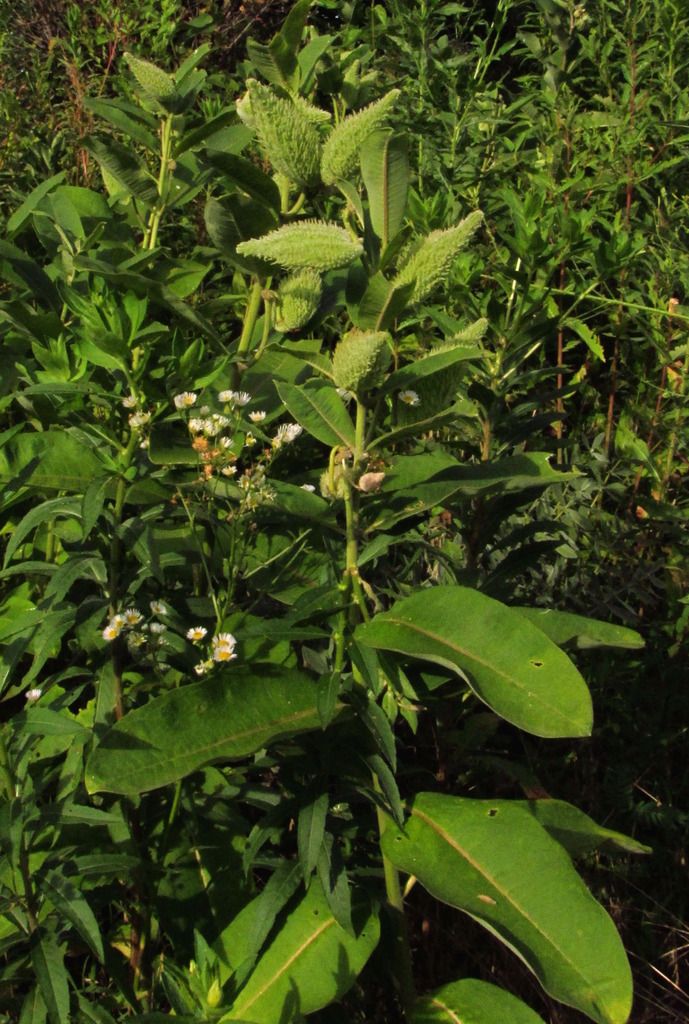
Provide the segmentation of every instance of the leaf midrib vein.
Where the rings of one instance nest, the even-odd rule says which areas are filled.
[[[412,808],[412,815],[421,819],[443,840],[471,865],[479,874],[503,896],[508,904],[512,905],[545,941],[551,948],[555,950],[570,967],[583,984],[585,990],[590,989],[590,983],[580,970],[555,942],[505,888],[499,884],[487,870],[478,862],[440,825],[428,815],[416,808]]]
[[[469,651],[439,635],[410,622],[390,616],[386,616],[385,621],[408,629],[428,638],[475,662],[499,676],[504,680],[523,692],[527,687],[516,677],[510,675],[474,653]],[[572,721],[571,717],[565,715],[557,706],[552,704],[540,693],[536,695],[542,705],[550,710],[563,721],[571,725]]]

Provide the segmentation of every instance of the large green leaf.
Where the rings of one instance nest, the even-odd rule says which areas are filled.
[[[427,793],[416,796],[405,831],[389,825],[383,838],[383,850],[397,868],[416,877],[433,896],[462,910],[489,929],[530,967],[550,996],[577,1008],[598,1024],[624,1024],[629,1016],[632,998],[632,978],[624,948],[611,919],[588,891],[564,851],[542,828],[528,810],[505,801],[496,803]]]
[[[156,196],[156,184],[145,165],[132,150],[110,138],[100,137],[89,137],[84,140],[83,144],[98,162],[106,173],[112,177],[123,190],[146,204],[152,203]]]
[[[411,1014],[411,1024],[543,1024],[542,1019],[528,1006],[511,994],[487,982],[467,978],[444,986],[419,998]]]
[[[369,201],[369,210],[372,226],[384,249],[397,234],[402,226],[406,207],[409,170],[406,140],[389,131],[378,131],[370,135],[362,147],[360,153],[361,169]]]
[[[95,453],[84,445],[83,440],[64,431],[52,430],[43,432],[25,432],[11,439],[0,451],[0,483],[35,487],[40,489],[83,492],[95,477],[102,474],[102,465]]]
[[[357,629],[356,640],[371,647],[393,651],[434,662],[452,670],[466,680],[478,697],[504,719],[533,734],[546,737],[581,736],[590,734],[592,723],[591,698],[585,682],[569,658],[539,630],[512,609],[470,588],[453,586],[425,589],[396,603],[391,608]]]
[[[386,528],[407,517],[446,503],[455,496],[473,497],[513,493],[565,482],[578,476],[577,471],[560,472],[550,467],[550,454],[541,452],[528,452],[487,463],[465,465],[440,449],[413,455],[404,455],[393,459],[382,487],[385,497],[373,525],[375,529]]]
[[[240,759],[278,739],[321,726],[316,704],[317,688],[309,678],[296,672],[286,671],[272,672],[263,666],[257,674],[230,667],[213,677],[168,693],[129,713],[108,732],[89,758],[86,771],[87,786],[90,792],[104,791],[125,794],[137,794],[171,783],[214,761]]]
[[[638,632],[629,628],[571,613],[539,608],[519,607],[514,608],[545,633],[552,641],[561,646],[573,643],[580,649],[600,647],[609,647],[631,649],[638,649],[644,647],[644,641]]]
[[[286,919],[239,994],[230,1012],[221,1021],[250,1020],[256,1024],[278,1024],[312,1013],[339,998],[350,988],[378,943],[379,923],[376,913],[359,907],[358,920],[355,910],[356,937],[349,934],[336,921],[326,902],[320,882],[315,881]]]
[[[255,199],[260,201],[277,212],[280,210],[280,190],[271,177],[266,174],[251,161],[238,155],[227,153],[212,153],[205,156],[205,161],[226,180],[230,182]]]
[[[305,430],[323,443],[332,447],[343,444],[351,448],[355,446],[355,432],[353,423],[347,409],[334,386],[319,382],[310,382],[301,387],[283,383],[277,385],[278,392],[290,413]]]
[[[63,917],[69,920],[100,961],[104,962],[104,953],[102,940],[95,916],[87,901],[72,882],[57,871],[49,871],[40,879],[40,888]]]

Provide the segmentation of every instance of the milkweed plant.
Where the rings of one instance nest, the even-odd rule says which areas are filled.
[[[592,729],[591,694],[565,648],[640,645],[633,631],[569,614],[508,604],[485,591],[462,557],[462,527],[468,507],[519,508],[574,475],[551,468],[548,454],[523,447],[491,456],[472,384],[494,357],[487,320],[464,321],[451,305],[453,277],[477,273],[486,226],[480,210],[466,209],[458,223],[419,236],[407,209],[412,172],[394,117],[405,104],[404,88],[386,90],[327,37],[307,28],[308,0],[299,0],[270,44],[249,44],[249,76],[228,107],[207,114],[202,46],[171,75],[132,53],[126,58],[134,97],[88,101],[100,130],[84,142],[103,179],[100,188],[75,187],[56,174],[33,191],[8,220],[1,249],[3,547],[0,681],[5,709],[0,756],[2,864],[0,938],[5,964],[1,987],[13,1021],[209,1021],[290,1024],[343,1001],[355,1019],[384,994],[385,1021],[537,1024],[541,1017],[517,996],[485,979],[461,976],[439,986],[414,962],[419,940],[407,907],[430,897],[473,919],[526,965],[547,994],[599,1024],[623,1024],[631,1015],[631,973],[615,924],[580,879],[572,859],[600,850],[644,853],[645,848],[558,799],[475,799],[459,770],[450,778],[415,760],[431,728],[457,761],[472,727],[580,742]]]

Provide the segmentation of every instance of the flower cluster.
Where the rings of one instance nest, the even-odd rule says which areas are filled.
[[[123,612],[117,613],[111,617],[101,634],[104,640],[111,643],[121,636],[126,636],[127,646],[132,650],[136,650],[148,644],[159,646],[165,645],[164,634],[168,628],[164,623],[157,621],[144,621],[144,615],[135,607],[129,607]],[[166,607],[161,601],[151,601],[150,606],[151,615],[157,618],[168,613]]]
[[[209,656],[195,666],[195,671],[198,676],[203,676],[213,668],[215,664],[233,661],[237,656],[235,652],[236,644],[236,638],[230,632],[222,632],[212,636],[210,647],[207,652]],[[189,629],[186,634],[187,639],[196,644],[203,642],[207,635],[207,629],[202,626],[194,626]]]

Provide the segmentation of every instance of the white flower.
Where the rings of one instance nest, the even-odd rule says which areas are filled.
[[[135,630],[127,636],[127,644],[130,649],[138,649],[146,643],[146,638],[144,634]]]
[[[27,703],[34,703],[40,698],[42,694],[42,690],[39,688],[34,688],[27,691],[25,695],[25,699]]]
[[[249,413],[249,419],[254,423],[259,423],[266,419],[266,412],[262,410],[258,411],[253,411]]]
[[[287,444],[292,442],[303,432],[303,428],[299,424],[293,423],[287,423],[280,426],[275,437],[272,442],[273,447],[277,448],[283,444]]]
[[[213,636],[212,643],[213,648],[220,646],[227,646],[233,649],[236,644],[236,638],[230,633],[220,633]]]
[[[210,414],[211,410],[209,406],[205,405],[201,407],[200,406],[199,413],[201,416],[207,416]]]
[[[193,642],[199,642],[204,639],[207,634],[207,628],[200,626],[196,626],[189,629],[186,634],[187,639]]]
[[[191,433],[202,433],[204,429],[204,419],[197,417],[191,417],[188,422],[188,428]]]
[[[115,625],[111,622],[103,629],[102,634],[104,640],[111,642],[115,640],[120,634],[122,630],[120,625]]]
[[[142,411],[131,414],[128,418],[129,425],[133,429],[137,429],[143,426],[149,422],[151,418],[151,414],[149,412]]]
[[[152,614],[159,616],[167,614],[167,610],[164,603],[160,601],[155,600],[150,602],[150,609]]]
[[[248,404],[251,400],[251,395],[246,391],[239,392],[231,390],[226,390],[219,393],[218,397],[220,401],[233,404],[242,407]]]
[[[302,489],[310,493],[316,492],[315,491],[315,486],[309,483],[301,485],[301,489]]]
[[[123,407],[127,409],[131,409],[136,408],[137,404],[137,399],[132,395],[130,394],[122,398],[121,403]]]
[[[221,633],[216,635],[212,639],[212,659],[217,662],[221,662],[233,660],[236,656],[234,652],[236,641],[235,637],[230,633]]]
[[[406,404],[412,406],[419,406],[420,400],[418,393],[412,390],[400,391],[399,396],[400,400]]]
[[[141,442],[140,441],[139,448],[143,450],[148,450],[150,446],[150,442],[148,438],[144,438]]]
[[[195,666],[194,671],[198,676],[202,676],[206,674],[213,666],[213,660],[208,660],[199,663]]]
[[[221,448],[226,450],[232,447],[233,439],[229,437],[225,436],[218,439],[218,444]]]
[[[221,474],[227,477],[233,476],[237,473],[237,469],[235,465],[228,465],[221,468]]]
[[[125,610],[123,614],[124,624],[125,625],[130,627],[138,625],[142,620],[143,616],[137,609],[132,607]]]
[[[161,635],[167,630],[167,626],[164,623],[155,622],[150,624],[150,632],[154,634]]]
[[[197,402],[197,394],[192,392],[184,392],[174,396],[173,402],[176,408],[180,410],[191,408]]]

